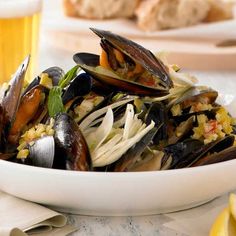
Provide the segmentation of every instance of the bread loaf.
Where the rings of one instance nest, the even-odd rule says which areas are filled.
[[[165,29],[177,28],[189,26],[203,22],[210,22],[229,19],[233,18],[233,5],[232,0],[63,0],[65,14],[68,16],[78,17],[90,19],[95,19],[124,18],[130,18],[136,15],[138,27],[146,31],[153,31]]]
[[[164,29],[177,28],[196,24],[200,22],[205,19],[210,9],[210,3],[206,0],[143,0],[137,9],[136,12],[138,26],[144,30],[148,31],[152,31]]]
[[[233,17],[233,8],[234,4],[232,1],[218,0],[208,0],[210,4],[210,9],[205,19],[203,20],[206,22],[212,22],[225,20],[232,19]]]
[[[69,16],[76,16],[84,18],[93,19],[97,19],[118,18],[128,18],[134,16],[134,13],[139,1],[140,0],[63,0],[65,13]]]

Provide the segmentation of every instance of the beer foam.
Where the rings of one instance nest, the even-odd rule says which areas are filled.
[[[15,18],[33,15],[33,14],[41,11],[42,7],[42,0],[0,0],[0,18]]]

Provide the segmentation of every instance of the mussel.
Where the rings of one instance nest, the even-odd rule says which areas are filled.
[[[86,141],[81,132],[79,127],[73,119],[65,113],[63,114],[59,114],[55,119],[55,127],[54,125],[55,132],[55,136],[54,134],[56,144],[61,151],[60,153],[61,157],[66,156],[66,169],[75,170],[83,170],[81,171],[91,170],[92,166],[92,163],[89,150]]]
[[[8,143],[12,145],[16,145],[23,130],[29,122],[33,124],[38,123],[44,118],[46,117],[47,113],[46,103],[47,101],[47,97],[49,93],[49,89],[54,85],[52,84],[58,84],[58,80],[62,77],[64,73],[62,69],[58,67],[51,67],[44,71],[31,82],[24,90],[22,94],[18,99],[19,103],[19,107],[16,109],[15,120],[11,123],[11,127],[9,131]]]
[[[163,103],[159,102],[157,102],[152,104],[151,105],[145,115],[145,121],[148,125],[151,121],[154,121],[155,123],[155,127],[159,128],[158,129],[154,137],[153,138],[153,143],[157,145],[158,144],[162,141],[165,140],[167,140],[168,136],[167,135],[167,126],[169,121],[167,115],[167,110]]]
[[[170,145],[164,148],[164,152],[165,154],[162,161],[162,165],[163,167],[168,160],[168,159],[172,161],[170,163],[169,165],[169,169],[173,168],[179,163],[180,163],[186,159],[186,157],[197,151],[199,148],[203,146],[203,144],[201,141],[193,139],[187,139],[182,142],[178,142],[175,144]]]
[[[198,166],[216,163],[236,158],[236,146],[233,146],[234,144],[235,137],[231,135],[225,137],[221,139],[206,145],[198,151],[197,155],[194,156],[198,158],[193,159],[189,166]]]
[[[0,107],[0,151],[4,152],[7,148],[7,141],[10,129],[15,119],[21,99],[21,94],[24,82],[24,78],[29,62],[29,58],[28,56],[18,68],[16,72],[10,82],[10,87],[6,94],[3,98]]]
[[[8,141],[13,144],[16,144],[23,128],[33,119],[37,112],[42,101],[42,98],[43,90],[41,86],[36,86],[27,92],[21,99],[21,101],[18,110],[17,110],[15,119],[9,132]]]
[[[91,91],[92,85],[92,79],[88,74],[84,73],[78,75],[73,79],[65,90],[62,97],[63,103],[65,104],[74,99],[77,97],[82,97],[86,95]]]
[[[92,164],[89,150],[86,142],[77,124],[69,115],[65,113],[61,113],[55,117],[54,130],[54,134],[50,136],[47,135],[35,140],[28,146],[29,152],[28,158],[33,165],[50,168],[63,169],[82,171],[87,171],[92,169]]]
[[[216,106],[215,102],[218,96],[218,92],[214,90],[207,87],[199,86],[194,86],[187,90],[185,93],[169,102],[168,107],[170,108],[171,114],[175,117],[187,118],[193,114],[199,113],[203,111],[207,111],[213,109],[213,106]]]
[[[40,85],[40,84],[45,87],[51,88],[52,86],[56,86],[65,74],[65,72],[59,67],[53,66],[55,67],[50,67],[45,70],[38,76],[34,78],[31,82],[25,89],[23,92],[23,95],[27,93],[29,91],[36,86]]]
[[[224,107],[216,103],[218,94],[215,90],[201,86],[193,86],[193,79],[176,72],[173,67],[167,66],[147,49],[125,38],[107,31],[91,28],[93,32],[102,39],[100,43],[102,49],[101,56],[87,53],[78,53],[74,55],[74,61],[78,64],[66,73],[59,67],[50,67],[37,76],[28,86],[24,87],[24,77],[29,61],[28,56],[20,66],[7,87],[0,91],[0,159],[47,168],[63,169],[81,171],[138,171],[174,169],[206,165],[236,158],[235,133],[235,121]]]
[[[225,160],[229,160],[233,158],[233,157],[236,158],[236,152],[232,153],[232,151],[229,151],[230,155],[227,155],[227,149],[232,147],[234,143],[234,136],[230,135],[205,145],[201,145],[196,149],[192,152],[188,153],[183,159],[183,160],[177,163],[172,167],[175,168],[183,168],[193,166],[198,166],[212,163],[216,163]],[[236,148],[232,149],[228,149],[230,150],[234,150],[235,152]]]
[[[169,75],[168,68],[148,50],[134,42],[110,32],[91,28],[91,30],[101,38],[102,53],[100,57],[97,55],[85,53],[78,53],[74,55],[74,61],[82,68],[96,79],[109,85],[118,90],[122,90],[141,95],[162,96],[169,93],[169,89],[173,87],[173,83]]]

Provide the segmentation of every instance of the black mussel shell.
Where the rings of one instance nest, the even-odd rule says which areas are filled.
[[[203,144],[201,141],[193,139],[187,139],[182,142],[179,142],[175,144],[171,145],[168,146],[164,148],[165,156],[169,157],[170,155],[172,158],[172,162],[170,166],[170,168],[175,168],[178,163],[181,163],[185,158],[198,150]],[[163,160],[167,160],[165,157]],[[164,163],[161,164],[164,165]]]
[[[13,121],[15,120],[16,113],[19,107],[22,89],[23,87],[25,74],[29,63],[30,57],[28,56],[18,68],[16,72],[10,82],[10,88],[7,93],[5,97],[2,100],[2,102],[0,106],[0,150],[2,151],[6,148],[6,144],[9,131]]]
[[[183,121],[179,124],[176,126],[174,126],[173,122],[169,122],[169,127],[168,127],[166,132],[168,133],[168,145],[174,144],[183,140],[191,133],[194,126],[195,120],[195,116],[193,115],[188,118],[188,119]]]
[[[107,84],[112,88],[115,90],[122,91],[127,91],[130,93],[143,95],[156,96],[163,96],[167,94],[168,94],[168,90],[161,90],[154,87],[146,86],[136,82],[130,81],[123,79],[114,73],[113,72],[107,73],[109,74],[100,71],[100,68],[98,68],[99,64],[99,56],[94,54],[84,53],[76,53],[73,58],[76,63],[85,71],[101,82]]]
[[[219,140],[217,140],[208,144],[204,146],[195,153],[192,157],[187,159],[193,160],[192,161],[192,162],[187,164],[189,164],[189,166],[197,166],[216,163],[236,158],[236,147],[234,146],[233,146],[235,138],[232,134],[231,136],[227,136]]]
[[[53,86],[57,86],[60,80],[64,75],[65,74],[63,70],[59,67],[58,67],[54,66],[56,67],[51,67],[43,71],[42,73],[44,73],[48,74],[49,78],[51,78]],[[22,96],[28,92],[29,91],[36,86],[38,86],[40,84],[41,78],[40,76],[36,76],[31,82],[25,89],[22,95]]]
[[[41,79],[38,75],[35,79],[34,77],[34,80],[25,88],[23,92],[22,97],[32,89],[40,84],[40,81]]]
[[[48,74],[48,75],[52,80],[53,86],[57,86],[58,85],[60,80],[62,79],[65,74],[64,70],[59,67],[55,66],[53,67],[51,67],[43,71],[42,73],[44,73]]]
[[[213,104],[217,98],[218,96],[218,92],[208,87],[204,87],[198,86],[200,87],[195,86],[186,91],[186,92],[179,97],[169,103],[169,107],[171,107],[178,104],[181,106],[181,109],[185,109],[199,102],[207,104]]]
[[[145,117],[145,122],[147,125],[151,123],[151,121],[154,121],[155,123],[155,127],[159,128],[153,139],[153,143],[158,145],[161,140],[167,140],[168,136],[167,135],[167,124],[168,120],[166,107],[165,107],[163,103],[159,102],[156,102],[151,105],[147,111]]]
[[[111,31],[106,31],[93,28],[89,28],[102,39],[106,40],[116,48],[140,64],[148,71],[152,74],[158,77],[161,81],[164,87],[168,89],[170,89],[173,85],[173,83],[169,76],[169,74],[168,70],[161,60],[154,56],[153,53],[140,45],[134,42],[116,34],[109,32]]]
[[[234,136],[226,136],[226,137],[212,142],[208,144],[203,145],[187,156],[186,155],[185,159],[178,163],[175,167],[176,168],[183,168],[191,166],[194,166],[195,164],[196,163],[206,156],[208,156],[214,153],[217,153],[222,151],[222,150],[227,148],[233,145],[234,141]]]
[[[61,113],[56,116],[54,128],[55,132],[54,136],[56,145],[57,152],[55,157],[61,159],[61,160],[66,159],[64,164],[66,169],[74,170],[87,171],[91,170],[92,166],[92,162],[87,144],[77,124],[69,115],[65,113]]]
[[[62,97],[63,101],[64,105],[65,104],[76,97],[81,97],[86,95],[91,91],[92,85],[92,80],[91,76],[86,73],[82,73],[76,76],[71,82],[66,89]]]
[[[217,163],[230,160],[236,159],[236,146],[232,146],[225,149],[218,153],[214,153],[211,155],[205,157],[201,159],[192,166],[201,166],[211,164]]]

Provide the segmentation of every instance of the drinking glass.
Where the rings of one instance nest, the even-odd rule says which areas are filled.
[[[0,0],[0,84],[9,81],[16,70],[25,57],[30,54],[31,58],[28,70],[27,69],[26,80],[30,81],[33,77],[37,62],[38,47],[40,22],[42,5],[42,0]]]

